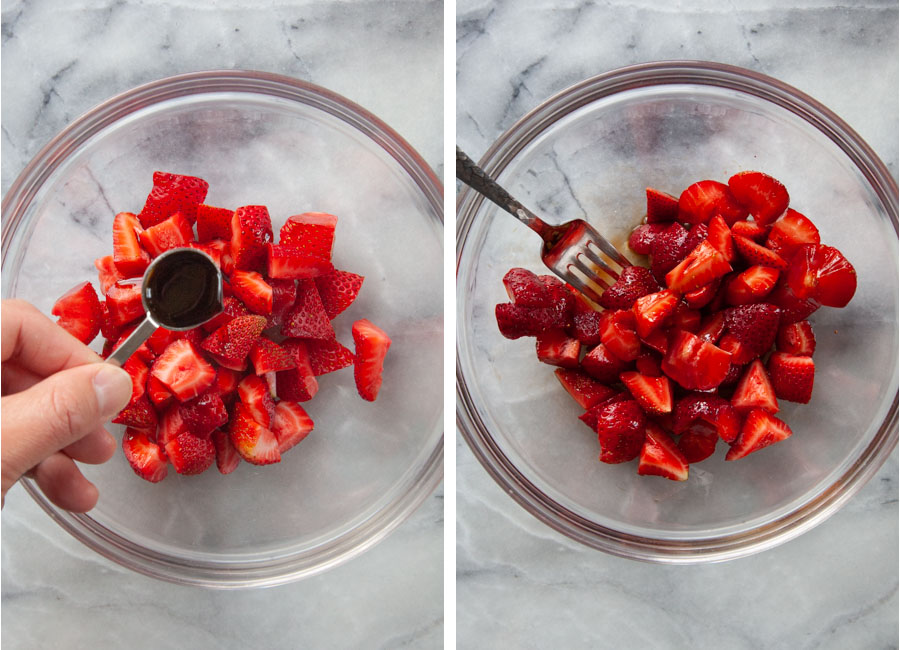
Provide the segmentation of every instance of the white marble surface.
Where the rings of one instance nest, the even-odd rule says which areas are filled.
[[[590,550],[549,529],[522,509],[493,482],[459,436],[457,444],[457,648],[635,647],[648,648],[896,648],[898,636],[898,464],[896,451],[872,481],[836,515],[806,534],[771,551],[732,562],[698,566],[669,567],[629,561]],[[588,2],[563,0],[512,1],[460,0],[457,4],[457,144],[476,158],[516,120],[547,97],[584,78],[628,64],[669,58],[715,60],[754,69],[796,86],[829,106],[868,141],[896,177],[898,170],[898,15],[895,1],[836,4],[819,0],[723,2],[713,0]]]
[[[27,162],[55,133],[92,106],[133,86],[176,73],[215,68],[257,69],[298,77],[333,90],[369,109],[408,140],[440,175],[442,167],[442,3],[420,0],[344,2],[238,0],[226,3],[150,0],[134,3],[99,0],[3,0],[2,9],[2,188],[4,193]],[[20,488],[14,488],[2,512],[2,645],[9,648],[356,648],[440,648],[443,636],[443,489],[438,489],[413,516],[373,549],[339,567],[304,581],[270,589],[222,592],[180,587],[140,576],[103,559],[76,541],[50,520]]]

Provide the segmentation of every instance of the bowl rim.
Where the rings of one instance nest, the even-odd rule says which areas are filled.
[[[457,336],[456,382],[457,386],[457,428],[482,466],[499,486],[524,509],[551,528],[584,545],[621,557],[662,564],[689,564],[736,559],[774,547],[804,533],[831,516],[866,484],[892,453],[898,442],[898,393],[894,396],[885,418],[872,440],[839,478],[803,506],[758,527],[741,533],[683,540],[653,538],[626,533],[593,522],[552,499],[529,480],[503,452],[486,427],[465,382],[461,360],[460,340]],[[897,234],[898,228],[897,182],[869,145],[835,113],[810,96],[785,83],[761,73],[731,65],[707,61],[677,60],[642,63],[618,68],[575,83],[544,100],[500,135],[478,162],[488,175],[496,178],[524,148],[557,119],[593,102],[621,92],[649,86],[692,85],[719,87],[752,95],[799,116],[829,138],[852,160],[884,207]],[[465,244],[484,199],[464,184],[457,198],[457,245],[456,272],[458,278]],[[457,308],[457,328],[464,328],[461,309]]]
[[[136,86],[103,101],[76,118],[39,150],[17,177],[2,198],[2,259],[5,264],[17,228],[42,185],[80,146],[122,118],[154,105],[191,95],[226,92],[265,95],[310,106],[350,125],[388,153],[413,181],[437,219],[444,225],[443,184],[425,160],[394,130],[368,110],[333,91],[302,80],[268,72],[240,69],[199,71],[170,76]],[[198,561],[148,549],[106,528],[87,514],[77,514],[58,509],[47,500],[31,479],[24,477],[19,481],[41,508],[66,531],[100,555],[138,573],[169,582],[218,589],[274,586],[312,576],[352,559],[378,543],[404,521],[433,493],[443,479],[443,430],[432,449],[423,448],[417,456],[423,464],[404,473],[397,484],[403,487],[396,498],[333,539],[310,549],[273,558],[264,554],[247,561]]]

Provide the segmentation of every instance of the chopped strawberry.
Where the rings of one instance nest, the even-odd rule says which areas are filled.
[[[753,452],[785,439],[792,435],[791,429],[781,420],[762,409],[753,409],[748,413],[740,434],[734,442],[725,457],[726,461],[742,458]]]
[[[90,282],[84,282],[75,286],[60,297],[54,304],[51,311],[52,315],[59,317],[57,324],[83,343],[88,344],[95,338],[100,331],[102,322],[104,317],[101,304],[94,288]]]
[[[651,350],[656,352],[664,356],[668,350],[670,329],[657,329],[652,331],[649,336],[641,338],[642,344]]]
[[[581,363],[583,370],[596,379],[604,383],[612,383],[616,381],[621,373],[627,368],[628,364],[609,351],[602,342],[596,346],[583,358]]]
[[[727,386],[732,386],[736,384],[742,375],[744,366],[732,363],[728,373],[720,386],[724,387]]]
[[[231,441],[230,435],[220,430],[216,430],[212,432],[211,439],[215,448],[215,460],[218,471],[222,474],[226,475],[234,471],[240,463],[241,458]]]
[[[229,403],[236,396],[238,384],[243,377],[242,372],[224,367],[219,367],[217,370],[216,382],[213,388],[220,396],[224,402]]]
[[[184,424],[191,433],[198,437],[209,437],[213,430],[225,424],[228,420],[228,415],[224,403],[219,395],[214,392],[208,392],[180,405],[181,415]]]
[[[309,338],[326,340],[334,338],[334,330],[326,314],[315,283],[310,279],[304,279],[297,283],[297,297],[295,303],[285,315],[281,329],[281,333],[285,336]]]
[[[731,354],[731,361],[732,365],[742,366],[750,362],[759,356],[750,346],[743,343],[733,334],[729,332],[721,337],[716,345],[722,349]]]
[[[141,429],[152,429],[156,427],[158,422],[157,414],[145,393],[138,398],[133,400],[112,419],[113,423],[120,424]]]
[[[168,460],[162,450],[145,430],[128,427],[125,432],[122,441],[124,455],[129,464],[138,476],[152,483],[156,483],[164,479],[167,475]]]
[[[251,311],[237,298],[233,296],[226,296],[223,302],[223,311],[213,318],[202,325],[203,329],[208,332],[212,332],[218,329],[237,317],[253,315]],[[274,303],[274,287],[273,289],[273,305]]]
[[[550,306],[558,313],[561,320],[566,323],[566,327],[571,326],[571,319],[574,312],[576,301],[579,299],[580,295],[575,289],[564,283],[556,275],[541,275],[538,276],[548,293],[550,301]]]
[[[662,376],[661,365],[661,356],[656,351],[649,349],[643,349],[640,355],[635,361],[635,369],[641,374],[653,377],[658,377]]]
[[[234,212],[233,210],[211,206],[203,204],[199,204],[196,209],[196,220],[198,240],[201,242],[206,242],[213,239],[219,239],[230,241],[232,236],[231,227],[231,222]]]
[[[315,283],[328,318],[333,319],[353,303],[359,293],[364,280],[364,276],[349,272],[335,269],[331,272],[315,277]]]
[[[663,222],[659,223],[649,223],[640,225],[635,228],[629,236],[628,244],[632,251],[640,255],[649,255],[652,248],[652,243],[657,235],[669,227],[670,222]]]
[[[132,396],[130,401],[133,402],[146,393],[146,386],[149,374],[149,368],[138,356],[132,355],[121,367],[130,375],[132,382]]]
[[[689,308],[697,310],[701,309],[711,303],[718,291],[723,278],[717,278],[711,282],[691,291],[685,293],[683,297],[685,302]]]
[[[809,356],[793,355],[782,352],[774,352],[768,361],[767,368],[773,389],[777,398],[789,401],[806,404],[810,401],[813,389],[815,366],[813,359]]]
[[[139,240],[139,233],[143,230],[137,217],[131,213],[123,212],[116,215],[113,222],[113,260],[116,268],[122,278],[141,277],[146,269],[150,262],[150,257],[141,247]]]
[[[635,319],[637,334],[642,338],[647,338],[653,331],[659,327],[674,313],[679,301],[679,295],[670,290],[665,290],[643,296],[635,301],[632,309]]]
[[[683,301],[679,301],[676,305],[669,321],[673,329],[680,329],[695,334],[699,331],[702,320],[702,315],[699,310],[692,309]]]
[[[816,245],[820,243],[820,234],[815,225],[804,215],[792,209],[788,209],[786,213],[774,223],[769,233],[765,245],[785,259],[790,259],[799,247],[805,244],[812,244]]]
[[[757,302],[768,295],[775,287],[780,274],[778,269],[767,266],[756,265],[748,268],[732,278],[729,282],[726,291],[726,301],[732,305],[743,305]]]
[[[272,241],[272,228],[270,216],[265,206],[242,206],[233,213],[231,224],[231,254],[234,260],[235,268],[243,270],[254,270],[263,265],[266,257],[266,245]]]
[[[538,335],[536,339],[536,352],[538,360],[544,363],[565,368],[573,369],[579,366],[581,343],[575,338],[570,337],[564,332],[560,330],[553,330]]]
[[[682,433],[688,430],[696,421],[700,420],[714,426],[719,436],[726,442],[731,443],[739,433],[741,422],[740,415],[736,412],[729,401],[715,393],[689,393],[675,402],[673,410],[672,429],[675,433]]]
[[[188,246],[204,251],[211,257],[220,268],[224,274],[229,275],[234,271],[234,261],[231,252],[230,238],[228,239],[214,239],[208,240],[202,243],[194,242],[190,242]]]
[[[641,346],[640,340],[635,329],[635,317],[633,311],[627,310],[607,311],[602,314],[600,325],[601,342],[611,353],[623,361],[633,361],[640,354]]]
[[[651,224],[659,222],[669,222],[673,221],[678,217],[679,201],[677,198],[665,192],[653,189],[648,187],[646,190],[647,204],[647,222]]]
[[[160,412],[167,408],[174,396],[168,388],[156,377],[152,375],[148,377],[146,391],[148,396],[156,411]]]
[[[835,248],[823,245],[806,244],[799,247],[792,257],[786,277],[787,284],[798,298],[810,299],[827,306],[839,308],[846,306],[855,294],[857,283],[856,271],[850,262]]]
[[[198,437],[189,433],[182,433],[170,440],[165,446],[166,453],[177,473],[185,475],[195,475],[206,471],[215,461],[216,454],[213,442],[207,437]]]
[[[246,406],[252,417],[263,426],[268,428],[275,408],[275,404],[269,392],[267,383],[257,375],[247,375],[240,383],[238,387],[238,396],[242,404]]]
[[[263,465],[279,462],[281,458],[278,441],[275,435],[272,431],[255,420],[250,410],[245,404],[238,402],[235,406],[230,428],[231,441],[239,455],[246,461],[256,465]]]
[[[106,295],[106,301],[110,322],[115,326],[121,327],[128,324],[137,319],[143,317],[144,313],[140,285],[118,283],[108,288]]]
[[[168,250],[180,247],[184,247],[194,240],[191,223],[184,214],[177,212],[170,217],[148,228],[140,233],[140,243],[153,259]]]
[[[392,341],[385,332],[366,319],[354,321],[352,328],[352,333],[355,345],[354,376],[358,392],[363,399],[370,401],[375,401],[382,383],[383,361]]]
[[[559,368],[553,372],[561,384],[577,403],[584,409],[588,409],[612,396],[616,391],[612,389],[581,371]]]
[[[749,239],[735,234],[733,238],[736,248],[741,257],[751,265],[758,265],[769,266],[781,270],[787,269],[788,265],[786,261],[773,251],[760,245]]]
[[[646,413],[655,415],[671,412],[673,407],[672,387],[668,378],[664,376],[658,376],[654,377],[643,375],[637,372],[625,372],[620,375],[621,381]]]
[[[192,225],[196,220],[197,207],[205,199],[208,189],[208,183],[200,178],[156,171],[153,175],[153,186],[139,215],[140,222],[144,228],[150,227],[166,219],[176,212],[181,212]]]
[[[501,303],[496,306],[495,314],[501,334],[506,338],[515,339],[524,336],[536,336],[549,330],[565,328],[566,323],[557,310],[549,308],[521,307],[510,303]]]
[[[266,282],[260,274],[254,271],[247,271],[235,270],[231,276],[231,285],[235,296],[242,301],[250,311],[263,315],[271,313],[273,306],[273,290],[271,285]]]
[[[720,338],[724,332],[726,323],[725,314],[720,311],[712,313],[702,320],[700,327],[695,334],[700,338],[712,343],[716,343]]]
[[[731,225],[731,231],[733,236],[741,236],[751,240],[759,244],[763,244],[766,240],[769,230],[766,226],[757,222],[745,221],[738,221]]]
[[[116,284],[120,280],[126,279],[116,268],[113,255],[108,255],[95,260],[94,265],[98,272],[98,277],[101,293],[105,296],[109,288]]]
[[[201,348],[208,352],[221,365],[234,370],[242,370],[245,366],[245,359],[259,338],[267,320],[261,316],[249,315],[235,318],[213,332],[201,344]]]
[[[640,458],[637,473],[641,475],[654,475],[677,481],[687,480],[689,473],[688,461],[671,436],[664,430],[653,422],[647,422],[645,429],[644,441],[640,450]]]
[[[155,361],[151,369],[151,374],[162,382],[175,396],[180,402],[185,402],[202,393],[215,383],[216,371],[212,366],[206,362],[198,349],[189,341],[185,339],[179,339],[168,346],[163,353]]]
[[[268,275],[273,278],[292,279],[314,278],[332,272],[334,268],[330,261],[306,254],[301,248],[292,245],[280,244],[276,245],[269,243],[266,247]]]
[[[704,422],[698,422],[691,425],[681,436],[678,441],[677,446],[684,456],[686,461],[691,464],[704,460],[713,454],[720,436],[714,427]]]
[[[600,298],[600,305],[607,309],[631,309],[637,299],[649,294],[658,292],[661,288],[649,270],[643,267],[633,265],[624,268],[616,282],[604,291]]]
[[[318,383],[313,372],[306,343],[300,339],[286,339],[281,346],[292,355],[295,365],[293,369],[276,372],[276,391],[279,398],[283,400],[302,402],[310,400],[318,392]]]
[[[688,232],[680,223],[672,223],[663,231],[656,235],[651,244],[650,256],[651,272],[659,284],[663,284],[667,273],[681,262],[686,255],[690,252],[692,248],[687,248]]]
[[[157,444],[163,449],[171,441],[182,434],[191,434],[181,415],[180,405],[176,403],[172,403],[166,409],[161,412],[156,432]]]
[[[780,217],[787,210],[789,203],[789,195],[783,184],[769,175],[754,171],[746,171],[734,175],[728,180],[728,185],[735,199],[749,210],[755,221],[763,225],[768,224]]]
[[[300,404],[283,400],[276,405],[272,421],[272,431],[277,439],[279,451],[282,455],[301,441],[313,430],[314,424],[312,420]]]
[[[307,255],[327,261],[331,261],[335,229],[338,217],[324,213],[305,213],[289,217],[280,230],[280,243],[299,247]]]
[[[264,337],[260,337],[251,349],[249,353],[249,357],[254,369],[256,375],[261,375],[267,372],[276,372],[282,370],[286,370],[295,367],[295,362],[291,354],[290,354],[280,346],[272,341]]]
[[[289,279],[268,278],[267,282],[272,288],[272,311],[267,317],[267,323],[266,328],[275,327],[280,327],[287,312],[293,305],[296,299],[297,292],[296,281]]]
[[[577,296],[573,303],[572,324],[570,329],[573,336],[586,346],[593,346],[601,342],[601,337],[600,326],[602,319],[602,312],[598,311],[584,300]]]
[[[753,409],[762,409],[774,414],[780,410],[773,387],[769,377],[761,360],[757,359],[750,364],[739,381],[731,400],[733,407],[740,413],[745,413]]]
[[[708,232],[707,239],[712,246],[721,253],[726,260],[730,263],[736,259],[736,255],[731,230],[722,215],[717,214],[708,222]]]
[[[162,354],[166,347],[173,342],[181,337],[181,332],[172,331],[160,326],[150,336],[146,341],[146,344],[155,355]]]
[[[635,458],[639,453],[644,440],[644,428],[646,424],[646,417],[637,402],[633,400],[605,402],[595,411],[596,422],[594,427],[601,445],[600,460],[605,463],[620,463],[629,461]]]
[[[799,298],[783,280],[776,287],[773,291],[767,298],[768,302],[777,306],[780,312],[780,323],[784,325],[796,322],[807,318],[818,309],[820,305],[815,300]]]
[[[310,364],[314,375],[319,376],[353,365],[354,361],[354,355],[349,349],[335,339],[327,340],[321,340],[309,339],[306,346],[308,351]]]
[[[665,278],[668,288],[679,293],[686,293],[699,288],[730,272],[732,267],[721,253],[710,244],[708,240],[704,240],[686,256],[683,260],[667,273]]]
[[[683,191],[679,199],[679,208],[678,221],[694,224],[709,222],[711,218],[717,214],[721,215],[727,223],[731,224],[746,217],[748,212],[735,198],[727,185],[713,180],[704,180],[693,184]]]
[[[812,356],[815,352],[816,342],[811,324],[807,320],[804,320],[786,325],[779,328],[776,338],[776,347],[778,351],[794,355]]]
[[[744,305],[731,308],[725,312],[725,316],[727,332],[733,335],[739,342],[747,347],[751,359],[764,354],[769,351],[775,341],[780,321],[779,309],[770,303],[757,303],[750,305]]]
[[[684,388],[691,390],[707,390],[715,388],[721,383],[727,373],[731,363],[731,355],[713,344],[683,330],[676,330],[671,340],[661,366],[663,372]]]
[[[600,412],[608,406],[622,402],[634,402],[633,397],[626,391],[613,391],[613,393],[607,398],[598,402],[579,417],[581,421],[596,433],[598,419]]]
[[[548,290],[538,275],[527,269],[521,268],[511,268],[504,276],[502,280],[508,296],[514,304],[526,307],[551,307],[552,305]]]

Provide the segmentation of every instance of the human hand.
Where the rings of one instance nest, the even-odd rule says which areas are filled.
[[[103,427],[106,421],[128,403],[132,393],[132,382],[125,370],[102,362],[100,357],[29,304],[20,300],[3,300],[2,305],[2,395],[0,402],[2,409],[2,457],[2,497],[26,473],[32,477],[48,499],[61,508],[76,512],[88,512],[96,503],[99,495],[96,487],[83,476],[74,461],[97,464],[107,461],[115,453],[116,441]]]

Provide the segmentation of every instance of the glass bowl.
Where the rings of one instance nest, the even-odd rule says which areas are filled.
[[[61,526],[97,552],[133,570],[169,581],[215,587],[263,586],[286,582],[324,570],[369,548],[405,519],[440,484],[443,457],[442,402],[442,185],[431,170],[400,136],[370,113],[334,93],[294,79],[259,72],[219,71],[174,76],[133,89],[94,108],[53,139],[24,170],[3,200],[2,294],[29,300],[47,314],[56,298],[78,281],[97,279],[92,260],[111,252],[111,225],[116,211],[140,211],[156,169],[200,176],[211,183],[207,203],[223,206],[267,204],[276,232],[288,216],[312,210],[337,214],[334,265],[366,276],[359,299],[334,321],[337,337],[352,349],[351,324],[365,316],[388,332],[394,342],[385,363],[383,388],[374,404],[358,398],[351,368],[320,377],[320,392],[306,406],[316,429],[279,464],[260,468],[245,463],[226,477],[212,469],[199,476],[171,475],[156,486],[136,477],[120,452],[108,464],[83,469],[100,490],[100,502],[87,516],[58,511],[27,479],[24,487]]]
[[[586,545],[624,557],[664,563],[691,563],[729,559],[764,550],[804,532],[833,513],[875,474],[897,443],[898,345],[897,185],[876,155],[843,121],[815,100],[776,80],[739,68],[704,62],[665,62],[637,65],[588,79],[548,99],[503,134],[482,158],[480,165],[514,196],[553,223],[584,217],[624,253],[629,232],[644,217],[647,186],[677,194],[694,181],[709,178],[724,181],[739,170],[760,169],[783,181],[790,193],[792,206],[816,221],[824,242],[840,248],[858,270],[859,289],[847,309],[822,308],[811,317],[817,338],[815,391],[809,405],[783,403],[781,415],[795,432],[789,440],[735,462],[724,462],[723,442],[713,457],[692,466],[686,483],[636,475],[636,463],[600,464],[596,435],[575,418],[582,412],[554,378],[553,367],[537,363],[533,339],[507,340],[498,332],[493,306],[508,299],[500,279],[510,267],[522,266],[542,274],[539,237],[466,187],[458,199],[457,268],[457,414],[459,430],[488,472],[521,506],[551,527]]]

